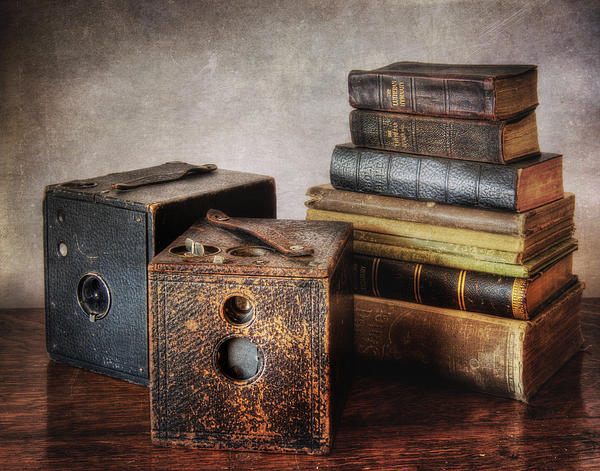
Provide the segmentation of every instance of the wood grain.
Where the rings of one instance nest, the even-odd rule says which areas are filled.
[[[230,452],[155,447],[150,442],[148,389],[142,387],[54,362],[48,359],[44,345],[44,316],[42,310],[3,310],[0,315],[0,469],[209,469],[213,470],[352,469],[557,469],[598,469],[600,465],[600,360],[598,355],[600,340],[600,299],[586,299],[583,306],[585,347],[539,391],[530,404],[470,392],[436,378],[424,376],[417,371],[393,371],[378,369],[368,364],[356,364],[356,374],[330,457]]]

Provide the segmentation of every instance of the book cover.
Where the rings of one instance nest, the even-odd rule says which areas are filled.
[[[524,321],[380,298],[355,295],[355,350],[358,356],[366,359],[418,365],[478,391],[511,398],[526,402],[562,365],[578,351],[583,342],[579,312],[584,284],[577,282],[549,304],[532,321]]]
[[[535,111],[522,117],[509,121],[468,120],[455,118],[445,118],[363,110],[355,110],[350,113],[350,129],[352,143],[358,146],[423,155],[436,156],[463,160],[496,163],[504,163],[540,152],[539,147]]]
[[[575,195],[566,192],[563,197],[555,201],[521,213],[499,210],[460,206],[428,201],[418,201],[404,198],[336,189],[330,183],[310,187],[306,194],[310,199],[305,202],[306,208],[362,215],[412,223],[424,224],[433,228],[437,226],[442,227],[520,236],[524,237],[568,221],[573,222],[575,203]]]
[[[344,144],[335,147],[331,157],[330,176],[332,186],[337,189],[418,200],[424,200],[454,205],[479,207],[524,212],[562,198],[564,194],[562,175],[562,155],[546,153],[507,165],[472,162],[404,153],[380,151]]]
[[[533,65],[467,65],[412,62],[397,62],[374,70],[352,70],[348,77],[349,101],[352,107],[358,108],[425,115],[476,119],[499,120],[512,118],[536,107],[538,103],[537,88],[537,67]]]
[[[534,316],[538,307],[549,299],[572,280],[572,254],[566,255],[532,278],[517,278],[485,273],[355,254],[353,261],[353,281],[356,294],[394,299],[459,310],[485,313],[505,317],[526,320]]]
[[[478,248],[517,253],[525,253],[533,247],[536,254],[562,239],[561,234],[573,227],[572,217],[559,223],[550,226],[536,232],[531,232],[524,235],[513,235],[452,227],[438,226],[370,216],[369,215],[313,209],[309,207],[307,210],[306,219],[313,220],[321,220],[338,221],[352,223],[355,230],[373,234],[380,234],[460,245],[465,245]],[[373,242],[381,242],[389,246],[381,239]]]
[[[519,264],[511,264],[481,260],[466,256],[432,252],[423,250],[414,250],[402,247],[367,242],[355,240],[353,244],[354,253],[371,256],[440,266],[487,273],[503,276],[519,278],[528,278],[534,276],[561,258],[577,250],[577,241],[571,238],[550,247],[531,259]]]

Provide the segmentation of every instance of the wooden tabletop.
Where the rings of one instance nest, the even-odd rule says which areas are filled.
[[[583,306],[585,347],[552,378],[528,404],[466,391],[452,384],[416,372],[386,371],[359,364],[331,455],[324,457],[297,455],[227,452],[154,447],[150,442],[148,392],[146,388],[53,362],[46,356],[44,340],[44,315],[41,309],[0,311],[0,469],[172,469],[249,470],[318,469],[534,469],[539,470],[600,469],[600,299],[586,299]]]

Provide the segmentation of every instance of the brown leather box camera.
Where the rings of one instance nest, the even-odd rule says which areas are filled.
[[[330,451],[334,423],[339,413],[348,375],[346,369],[352,355],[353,309],[350,278],[351,226],[344,223],[234,218],[212,209],[204,218],[152,260],[149,266],[151,405],[151,435],[155,444],[196,447],[324,454]]]
[[[46,188],[44,203],[44,218],[47,350],[53,359],[141,384],[148,384],[147,265],[149,260],[213,207],[250,217],[275,217],[275,184],[272,177],[218,169],[212,164],[196,166],[180,162],[172,162],[163,165],[50,186]]]

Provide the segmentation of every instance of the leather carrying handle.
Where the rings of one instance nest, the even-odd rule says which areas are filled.
[[[216,164],[206,164],[198,166],[185,164],[178,162],[169,162],[158,167],[156,173],[125,182],[111,184],[111,188],[117,190],[127,190],[154,184],[170,182],[178,180],[190,175],[207,173],[217,170]]]
[[[285,235],[273,228],[267,227],[259,222],[248,219],[243,221],[228,216],[221,211],[214,209],[210,209],[205,216],[211,225],[236,233],[240,233],[251,236],[261,241],[278,252],[289,257],[295,257],[311,255],[315,252],[311,247],[305,247],[295,244],[288,239]]]

